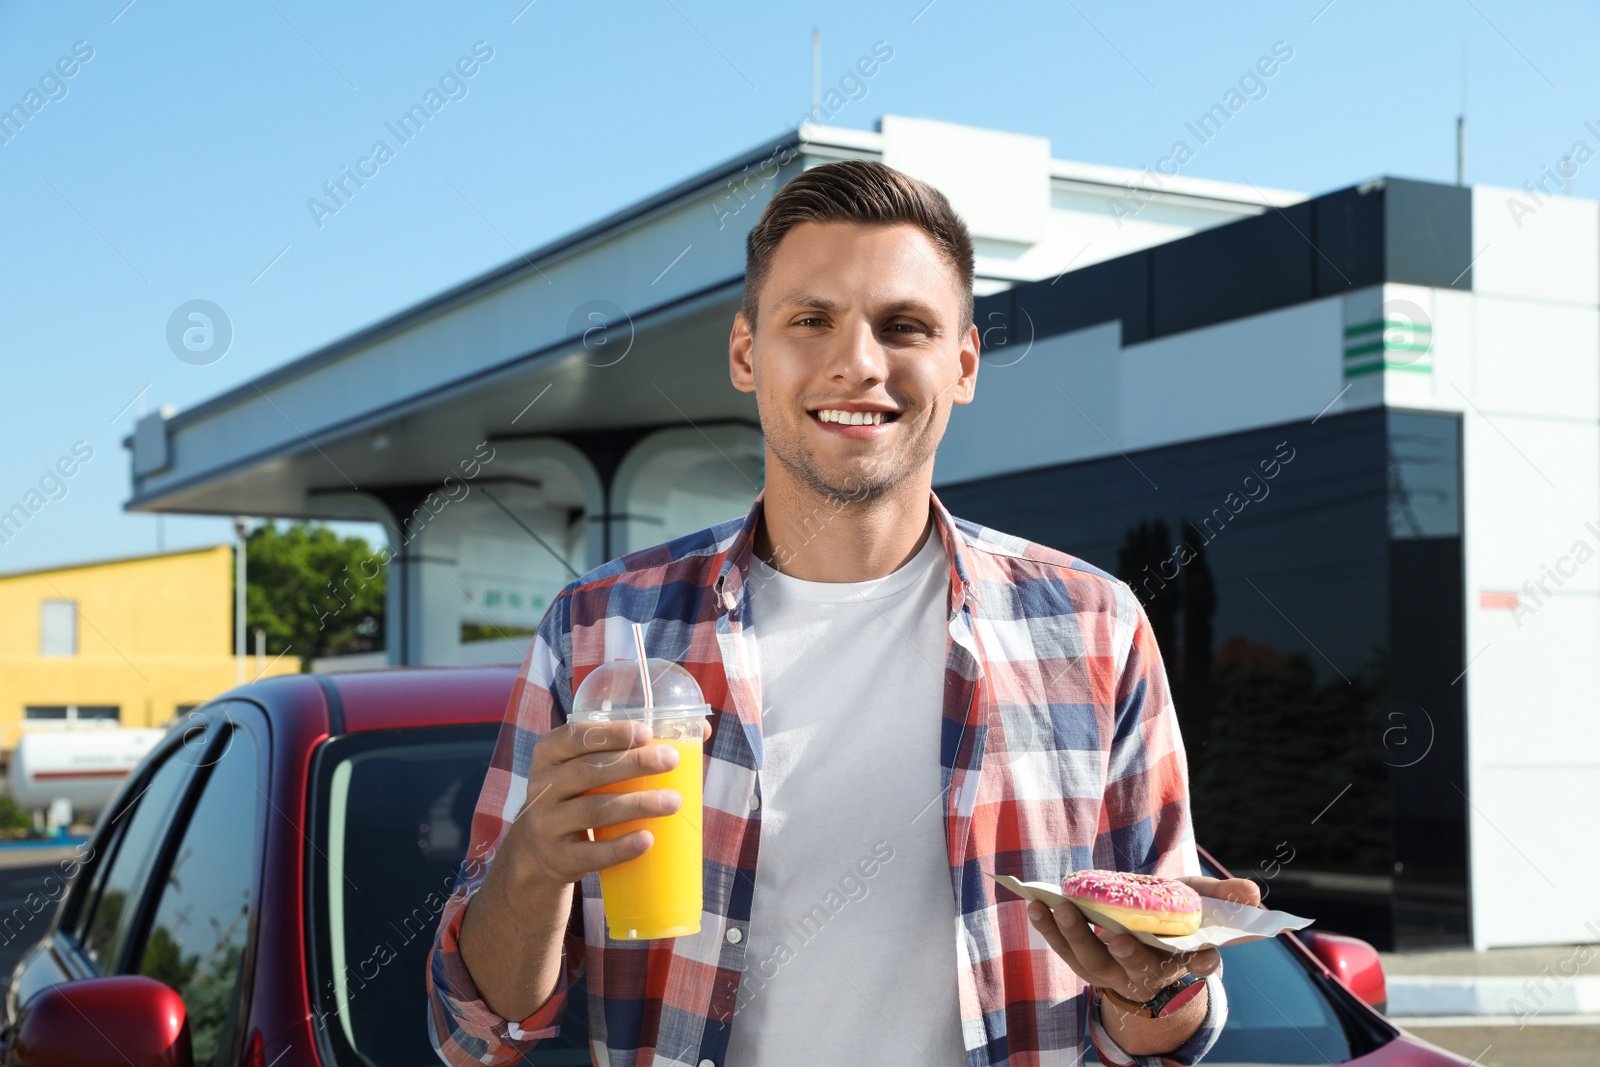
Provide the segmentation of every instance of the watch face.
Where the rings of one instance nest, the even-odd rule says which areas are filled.
[[[1178,1010],[1196,996],[1204,985],[1203,980],[1191,974],[1187,974],[1171,986],[1157,994],[1147,1005],[1155,1007],[1154,1017],[1158,1018],[1166,1016]],[[1164,1002],[1157,1005],[1164,998]]]

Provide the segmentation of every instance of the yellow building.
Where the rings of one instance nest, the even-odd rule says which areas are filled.
[[[48,729],[116,722],[126,727],[162,726],[177,714],[237,684],[238,670],[233,645],[233,551],[228,545],[0,576],[0,749],[11,750],[24,729]],[[299,671],[299,658],[285,655],[274,661],[245,658],[246,678]]]

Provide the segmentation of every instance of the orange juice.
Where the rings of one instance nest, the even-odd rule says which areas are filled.
[[[679,751],[679,765],[663,773],[636,777],[588,791],[592,793],[619,793],[655,789],[674,789],[683,799],[678,811],[669,815],[632,820],[590,831],[595,840],[608,841],[640,829],[649,830],[654,840],[649,849],[634,858],[598,871],[609,935],[614,939],[635,940],[672,937],[700,932],[702,895],[702,741],[697,737],[693,740],[657,737],[649,743],[671,745]],[[700,733],[699,719],[693,719],[694,733]]]

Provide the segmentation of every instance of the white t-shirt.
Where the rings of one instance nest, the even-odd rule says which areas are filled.
[[[752,557],[750,643],[761,679],[763,755],[760,783],[760,842],[745,971],[741,978],[727,1056],[729,1067],[812,1067],[820,1063],[909,1063],[961,1067],[967,1063],[958,1007],[955,904],[944,835],[940,762],[950,563],[937,531],[931,529],[921,551],[893,574],[866,583],[815,583],[784,575]]]

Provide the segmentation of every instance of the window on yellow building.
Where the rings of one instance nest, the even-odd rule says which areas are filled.
[[[75,600],[42,600],[41,609],[41,656],[72,656],[77,654],[77,614]]]
[[[120,721],[120,706],[80,705],[68,706],[29,706],[25,708],[24,719],[30,721],[48,721],[67,722],[104,721],[115,722]]]
[[[120,706],[96,706],[82,705],[75,708],[77,721],[120,721]]]

